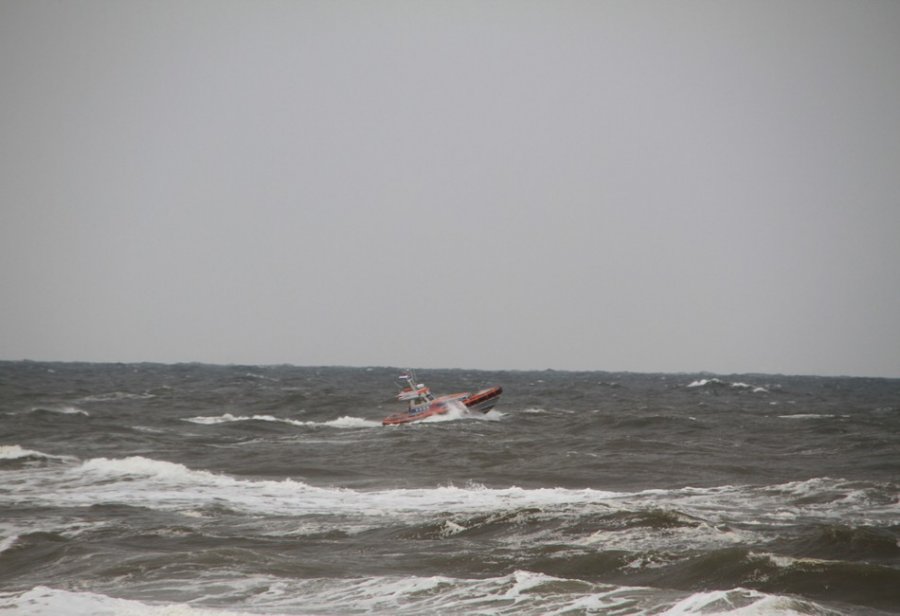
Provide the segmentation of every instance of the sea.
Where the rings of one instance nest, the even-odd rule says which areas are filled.
[[[900,614],[900,379],[795,376],[418,369],[418,379],[437,393],[455,393],[499,385],[505,390],[498,407],[483,415],[457,408],[422,422],[384,427],[382,418],[403,408],[396,399],[398,367],[332,367],[0,362],[0,615],[412,615],[743,614]]]

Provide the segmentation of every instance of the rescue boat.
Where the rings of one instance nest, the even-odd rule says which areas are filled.
[[[425,419],[433,416],[446,414],[455,404],[462,404],[467,410],[486,413],[496,405],[502,392],[502,387],[497,386],[481,390],[474,394],[466,392],[439,396],[434,396],[428,387],[418,382],[413,372],[409,371],[400,375],[401,389],[397,396],[397,400],[409,403],[406,411],[393,414],[383,419],[382,425],[397,425]]]

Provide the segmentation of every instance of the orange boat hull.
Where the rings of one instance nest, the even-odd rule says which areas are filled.
[[[439,403],[437,402],[418,412],[412,411],[393,414],[383,419],[382,425],[398,425],[408,423],[425,419],[432,416],[445,414],[449,411],[446,403]]]
[[[437,415],[447,414],[450,402],[461,402],[468,410],[486,413],[496,405],[502,392],[502,387],[498,386],[482,390],[474,394],[463,393],[447,395],[436,399],[429,406],[393,414],[383,419],[382,425],[399,425],[422,420]]]
[[[499,385],[491,388],[485,389],[480,391],[475,394],[468,396],[462,400],[463,404],[470,410],[486,413],[492,409],[498,402],[503,390]]]

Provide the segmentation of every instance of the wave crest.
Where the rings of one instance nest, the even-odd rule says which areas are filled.
[[[200,416],[182,419],[182,421],[203,425],[214,425],[241,422],[250,422],[254,421],[278,423],[301,427],[324,426],[338,428],[357,428],[380,427],[382,423],[375,421],[357,417],[345,416],[333,420],[321,422],[313,421],[303,421],[277,417],[269,415],[236,416],[230,413],[217,416]]]

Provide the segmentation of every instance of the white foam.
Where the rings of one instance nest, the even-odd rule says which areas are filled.
[[[420,421],[422,423],[435,423],[453,421],[474,416],[470,414],[466,406],[458,401],[454,400],[446,403],[447,412],[430,416]]]
[[[31,450],[25,449],[18,445],[0,445],[0,459],[15,459],[32,456],[38,456],[45,457],[44,454]]]
[[[0,445],[0,459],[38,458],[64,460],[75,460],[66,456],[59,456],[48,454],[33,450],[23,448],[18,445]]]
[[[788,568],[800,566],[817,567],[830,564],[840,565],[843,561],[809,558],[800,558],[764,552],[760,553],[754,552],[748,552],[748,558],[766,560],[777,567],[782,568]]]
[[[208,577],[197,585],[186,579],[179,596],[198,595],[188,603],[161,602],[153,603],[107,596],[97,591],[69,591],[40,586],[18,593],[0,593],[0,616],[80,616],[84,614],[144,616],[231,616],[257,614],[321,614],[354,613],[378,615],[405,616],[434,613],[516,615],[559,615],[576,613],[664,613],[670,616],[713,613],[734,615],[824,613],[823,609],[810,602],[739,588],[721,591],[700,592],[684,596],[681,592],[638,587],[626,587],[561,578],[528,571],[516,571],[508,575],[483,579],[466,579],[443,576],[382,576],[355,578],[281,578],[260,575],[218,579]],[[228,609],[202,606],[201,602],[229,605]]]
[[[217,416],[201,416],[182,419],[185,421],[202,425],[213,425],[236,422],[259,421],[281,423],[300,427],[319,426],[324,426],[336,428],[358,428],[381,427],[381,422],[362,418],[344,416],[333,420],[321,422],[311,421],[303,421],[277,417],[269,415],[236,416],[229,413]]]
[[[200,416],[189,418],[184,418],[183,421],[204,425],[213,425],[236,422],[259,421],[283,423],[300,426],[308,425],[308,422],[303,422],[295,420],[279,418],[269,415],[235,416],[230,413],[226,413],[218,416]]]
[[[608,534],[601,531],[571,545],[587,545],[621,541],[625,549],[662,549],[676,544],[687,547],[734,544],[746,540],[760,528],[794,523],[799,519],[839,520],[852,525],[877,524],[895,519],[900,512],[900,503],[885,497],[885,487],[876,484],[821,478],[772,486],[729,486],[617,493],[593,489],[490,487],[476,485],[389,489],[366,491],[337,487],[317,487],[296,479],[272,480],[242,478],[189,468],[182,464],[137,456],[116,459],[95,458],[64,469],[45,467],[3,471],[9,479],[7,490],[0,491],[0,504],[25,500],[35,504],[78,507],[107,502],[201,516],[206,509],[228,508],[235,511],[263,515],[284,515],[304,517],[297,532],[329,530],[337,524],[348,533],[384,526],[386,520],[415,523],[430,519],[470,527],[469,517],[498,514],[504,521],[511,512],[535,509],[543,515],[577,517],[600,512],[666,510],[685,517],[685,523],[642,536],[639,529]],[[7,447],[7,455],[20,456],[26,452],[17,446]],[[548,535],[530,540],[560,540]]]
[[[53,407],[37,407],[31,408],[29,412],[48,412],[66,415],[74,415],[89,416],[90,414],[86,411],[77,407],[69,405]]]
[[[772,595],[749,589],[736,588],[732,589],[696,593],[676,603],[663,613],[663,616],[677,616],[699,614],[726,614],[736,616],[768,615],[772,614],[788,616],[816,613],[828,613],[825,609],[812,603],[784,596]]]
[[[92,592],[77,592],[55,589],[44,586],[37,586],[22,594],[6,593],[0,595],[0,615],[6,614],[10,615],[49,616],[113,615],[144,616],[235,616],[250,615],[248,612],[192,607],[186,604],[173,604],[153,605],[137,601],[115,598]],[[22,606],[27,606],[27,611],[20,611]]]
[[[503,594],[508,597],[517,597],[553,579],[546,575],[539,573],[535,573],[527,571],[515,571],[513,574],[513,585]]]
[[[436,423],[460,420],[461,419],[471,419],[485,421],[499,421],[506,415],[495,410],[491,410],[486,413],[470,411],[462,402],[456,400],[446,403],[448,409],[446,413],[433,415],[421,420],[411,423]]]
[[[0,554],[12,547],[18,539],[20,537],[17,535],[12,535],[0,541]]]
[[[189,513],[208,507],[228,507],[238,511],[277,515],[338,515],[349,527],[368,528],[383,523],[382,516],[418,519],[423,513],[462,514],[529,507],[585,506],[602,502],[619,494],[590,489],[576,490],[558,488],[526,489],[515,487],[497,489],[474,486],[360,491],[336,487],[315,487],[298,480],[286,479],[281,481],[241,479],[202,470],[192,470],[181,464],[136,456],[118,459],[95,458],[61,472],[55,469],[18,474],[29,479],[27,483],[16,482],[11,494],[12,499],[63,506],[88,506],[99,503],[113,503]],[[0,493],[0,507],[6,496]]]
[[[271,377],[261,374],[250,372],[244,372],[244,376],[251,378],[273,382],[279,382],[279,379]]]
[[[467,530],[467,528],[448,519],[443,526],[440,531],[440,536],[444,538],[458,534]]]
[[[95,458],[86,461],[75,471],[90,475],[113,478],[123,478],[133,476],[140,476],[170,481],[178,483],[204,483],[211,482],[236,481],[225,476],[205,471],[199,471],[191,470],[181,464],[156,460],[139,456],[131,456],[119,459]]]
[[[799,520],[816,519],[829,522],[837,520],[850,525],[879,525],[892,523],[900,513],[900,502],[890,496],[892,486],[823,477],[768,486],[723,486],[707,488],[688,487],[670,490],[648,490],[607,499],[603,502],[617,510],[643,511],[650,509],[669,510],[687,518],[688,524],[677,528],[658,531],[658,538],[672,532],[672,541],[698,542],[702,545],[711,543],[723,545],[753,541],[746,535],[758,532],[769,533],[772,525],[794,524]],[[621,531],[613,534],[632,549],[649,539],[641,537],[637,528],[634,533]],[[601,530],[598,535],[584,539],[588,544],[602,542],[606,537]]]
[[[56,412],[63,414],[69,414],[76,415],[89,416],[90,414],[86,411],[77,407],[73,406],[65,406],[58,409],[51,409]]]
[[[344,416],[337,419],[320,423],[313,422],[309,422],[308,425],[322,425],[337,428],[360,428],[381,427],[381,421],[377,421],[361,418],[348,416]]]
[[[151,399],[156,397],[155,395],[147,392],[139,394],[127,392],[115,391],[117,392],[112,392],[92,395],[82,398],[81,401],[88,402],[112,402],[124,400],[138,400]]]
[[[724,526],[719,526],[699,519],[693,520],[683,515],[679,515],[684,524],[651,529],[646,526],[636,525],[631,528],[600,529],[572,543],[576,546],[601,546],[605,550],[621,550],[639,555],[628,566],[634,569],[648,569],[664,566],[697,550],[707,550],[743,544],[753,539],[752,532],[740,531]]]
[[[495,409],[493,409],[485,413],[472,413],[471,415],[476,419],[484,421],[501,421],[507,415]]]
[[[322,614],[350,612],[379,615],[462,614],[529,615],[570,614],[586,608],[599,612],[619,606],[644,604],[648,607],[660,603],[657,592],[650,589],[622,587],[565,579],[527,571],[516,571],[508,575],[483,579],[465,579],[440,576],[369,577],[365,578],[291,580],[272,581],[264,579],[246,580],[256,588],[264,587],[267,591],[252,593],[251,606],[267,612],[276,611]]]
[[[716,378],[711,379],[704,379],[696,380],[692,382],[685,387],[689,388],[693,388],[702,387],[709,385],[724,385],[724,382]]]
[[[767,388],[759,386],[753,387],[755,386],[742,382],[734,382],[728,383],[718,378],[711,378],[709,379],[702,379],[696,380],[687,385],[686,388],[690,388],[713,387],[717,386],[722,387],[728,386],[732,389],[741,390],[750,390],[754,393],[770,393]]]

